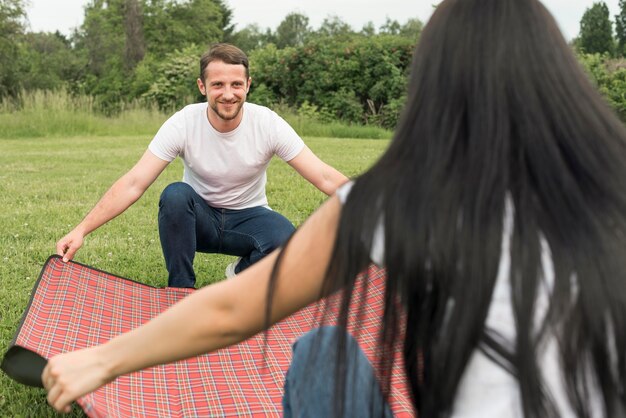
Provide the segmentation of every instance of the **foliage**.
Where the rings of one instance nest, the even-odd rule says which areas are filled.
[[[149,90],[142,94],[141,98],[147,103],[156,105],[161,110],[171,112],[180,108],[187,104],[202,100],[202,96],[199,94],[196,82],[198,75],[198,58],[203,50],[195,45],[191,45],[180,51],[175,51],[165,56],[164,60],[153,64],[150,72],[156,76],[150,85]]]
[[[183,68],[186,63],[181,63],[180,51],[194,52],[192,57],[195,61],[207,45],[220,40],[235,29],[230,23],[231,13],[222,0],[91,0],[85,8],[84,23],[74,37],[75,55],[82,58],[87,70],[69,85],[73,93],[94,96],[99,109],[107,114],[120,112],[124,103],[143,98],[154,99],[161,108],[170,108],[189,96],[193,96],[195,88],[190,90],[187,74],[176,74],[170,70]],[[165,71],[172,80],[164,80],[165,73],[153,74],[152,71]],[[189,45],[202,46],[194,49]]]
[[[23,36],[19,46],[20,65],[19,69],[27,81],[23,84],[23,88],[30,90],[58,90],[64,88],[67,82],[79,78],[84,66],[82,61],[73,53],[69,40],[59,32],[51,33],[43,33],[28,33]]]
[[[132,69],[145,57],[145,41],[143,27],[143,16],[141,3],[137,0],[125,0],[123,11],[124,11],[124,18],[125,40],[124,54],[125,60],[124,62],[126,69]]]
[[[317,36],[330,37],[336,37],[349,35],[354,33],[354,32],[350,25],[343,21],[340,17],[336,16],[330,16],[325,18],[320,26],[316,32]]]
[[[626,52],[626,0],[619,0],[619,13],[615,17],[615,28],[617,45],[616,46],[616,55],[620,56],[624,56]]]
[[[250,57],[253,81],[249,97],[250,101],[273,107],[289,107],[293,113],[316,123],[330,123],[338,119],[349,124],[366,124],[392,129],[395,125],[405,101],[406,80],[413,49],[424,25],[417,19],[409,19],[403,24],[389,18],[378,29],[370,22],[357,32],[337,16],[328,16],[316,30],[310,27],[308,17],[299,13],[289,13],[274,31],[250,24],[237,32],[231,21],[232,13],[225,0],[88,0],[83,24],[69,38],[57,33],[25,33],[24,16],[24,0],[0,0],[0,100],[9,97],[19,106],[25,92],[43,89],[70,94],[78,98],[89,97],[94,111],[114,115],[139,103],[168,112],[200,99],[195,85],[197,60],[208,44],[218,41],[231,41],[245,50]],[[582,53],[581,59],[589,68],[602,93],[622,116],[625,112],[623,85],[624,74],[620,63],[609,59],[610,55],[623,56],[626,37],[626,0],[620,0],[620,12],[615,16],[616,42],[612,37],[607,6],[602,2],[593,4],[582,17],[580,36],[574,43]],[[587,55],[584,51],[601,51],[602,56]]]
[[[19,43],[24,30],[23,20],[25,16],[24,7],[24,2],[21,0],[0,0],[0,99],[8,96],[15,97],[21,86],[21,80],[19,74],[19,68],[15,64],[19,59]]]
[[[593,54],[580,54],[579,59],[589,75],[591,80],[597,87],[599,91],[606,99],[608,103],[618,114],[623,121],[626,121],[626,60],[622,59],[610,59],[607,55]]]
[[[316,120],[327,122],[338,119],[355,124],[372,124],[388,128],[394,128],[405,100],[406,78],[414,46],[417,41],[423,25],[418,19],[410,19],[404,24],[388,19],[380,28],[378,34],[371,21],[358,33],[337,16],[328,16],[317,30],[310,30],[306,24],[295,25],[294,21],[303,21],[303,16],[293,12],[284,19],[278,29],[291,28],[289,38],[303,40],[285,45],[267,43],[270,38],[266,37],[260,42],[259,31],[255,39],[258,46],[250,52],[251,69],[254,80],[250,99],[266,105],[271,99],[301,111],[304,107],[309,114],[315,108]],[[274,38],[279,40],[278,31]]]
[[[264,95],[270,95],[277,98],[283,97],[287,94],[286,90],[287,84],[280,85],[278,81],[284,72],[284,65],[287,55],[293,51],[293,48],[278,49],[275,44],[271,43],[266,46],[254,50],[249,54],[250,66],[250,72],[252,81],[249,98],[253,101],[257,90],[262,88],[267,91]]]
[[[20,92],[18,102],[6,100],[0,102],[0,138],[65,137],[73,137],[79,135],[101,136],[110,135],[142,135],[147,138],[153,136],[168,115],[135,103],[124,106],[123,110],[117,117],[106,117],[95,113],[96,103],[92,97],[71,95],[63,90],[29,90]]]
[[[359,33],[362,35],[367,36],[374,36],[376,33],[376,29],[373,23],[374,22],[369,21],[364,25]]]
[[[206,45],[222,40],[225,28],[230,28],[230,22],[226,20],[230,15],[222,1],[210,0],[191,0],[185,1],[159,0],[151,0],[146,7],[145,29],[148,51],[158,57],[163,57],[175,50],[181,50],[191,44],[200,45],[206,49]]]
[[[249,24],[241,30],[234,33],[231,37],[230,42],[236,45],[245,52],[249,54],[253,50],[265,46],[274,40],[274,36],[269,28],[264,31],[256,24]]]
[[[0,141],[6,139],[44,137],[65,138],[80,136],[142,135],[145,139],[152,137],[162,124],[171,114],[171,110],[164,112],[158,110],[156,105],[148,107],[146,103],[136,103],[125,104],[120,113],[114,116],[104,116],[95,112],[97,104],[93,97],[72,95],[63,90],[56,91],[44,90],[30,90],[19,93],[19,101],[8,100],[0,101]],[[295,112],[287,106],[275,105],[274,109],[290,123],[301,136],[314,137],[356,138],[371,139],[387,139],[391,137],[391,131],[373,126],[353,126],[328,119],[322,121],[318,119],[319,113],[313,105],[310,112]]]
[[[606,53],[613,54],[613,46],[612,25],[609,16],[609,11],[607,5],[601,1],[595,3],[589,8],[585,12],[581,20],[580,25],[579,46],[583,52],[592,54],[597,53],[601,54]]]
[[[124,29],[123,0],[106,1],[102,0],[92,0],[85,8],[84,21],[78,34],[76,40],[80,49],[86,54],[89,73],[96,77],[100,77],[111,71],[113,62],[123,62],[124,50]]]
[[[264,83],[256,84],[253,82],[250,92],[247,99],[248,100],[260,105],[270,107],[274,105],[279,102],[279,100],[272,90],[270,90]]]
[[[305,43],[309,36],[311,31],[309,24],[309,18],[303,14],[297,13],[289,13],[277,27],[275,37],[275,44],[280,48],[295,46],[301,46]]]
[[[390,19],[391,18],[387,17],[385,22],[379,29],[380,33],[391,35],[397,35],[399,34],[402,27],[401,26],[398,21]]]
[[[316,109],[315,120],[328,123],[337,119],[353,124],[371,124],[393,129],[402,104],[411,52],[423,25],[418,19],[409,19],[404,25],[389,19],[377,31],[371,22],[358,33],[337,16],[328,16],[316,31],[310,27],[308,17],[299,13],[289,13],[274,31],[250,25],[237,32],[231,22],[232,12],[223,0],[90,0],[85,7],[83,24],[68,38],[58,33],[24,33],[19,21],[23,16],[22,0],[0,0],[4,12],[8,4],[13,7],[10,20],[0,13],[0,26],[11,21],[14,35],[7,44],[0,38],[0,57],[12,55],[1,63],[0,80],[12,89],[10,95],[19,101],[19,92],[42,89],[68,92],[77,97],[91,97],[94,110],[112,116],[127,108],[128,103],[139,103],[170,112],[200,98],[195,87],[197,59],[209,44],[219,41],[232,41],[249,53],[254,77],[249,100],[266,105],[285,104],[296,111],[306,102]],[[9,93],[0,89],[0,98]],[[8,44],[10,55],[3,49]]]
[[[407,74],[415,42],[401,36],[381,35],[370,37],[354,34],[347,37],[331,37],[315,36],[303,46],[279,49],[272,45],[255,50],[251,55],[251,72],[258,85],[262,85],[290,106],[298,108],[305,102],[316,107],[320,113],[352,123],[372,123],[392,129],[397,121],[398,100],[402,100],[406,88]]]
[[[417,41],[422,30],[424,25],[422,21],[416,18],[412,18],[407,20],[405,24],[400,27],[399,35]]]
[[[218,27],[222,28],[222,40],[225,42],[232,42],[232,38],[234,34],[235,30],[235,25],[232,21],[233,17],[233,12],[228,6],[226,0],[213,0],[218,7],[221,15],[221,21],[218,26]]]

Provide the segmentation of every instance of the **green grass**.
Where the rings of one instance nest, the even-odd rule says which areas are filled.
[[[153,135],[170,114],[146,108],[138,103],[123,106],[119,115],[107,117],[98,113],[93,99],[87,96],[72,96],[64,91],[32,91],[22,93],[19,106],[8,100],[0,101],[0,138],[21,138],[50,137],[65,138],[75,136],[126,136]],[[375,126],[360,126],[337,122],[323,123],[312,118],[297,114],[288,107],[279,105],[274,109],[286,119],[301,136],[308,137],[381,139],[391,139],[391,131]]]
[[[44,261],[54,252],[55,242],[77,224],[115,179],[128,170],[143,153],[150,139],[150,135],[129,136],[89,136],[0,139],[0,245],[0,355],[4,354],[12,338]],[[123,214],[89,236],[75,260],[126,277],[156,286],[166,286],[167,278],[159,242],[156,220],[159,194],[168,183],[179,180],[182,175],[182,165],[177,159],[159,178],[140,200]],[[271,206],[299,225],[325,200],[325,196],[303,180],[286,164],[278,160],[272,162],[268,174],[267,192]],[[355,176],[369,167],[387,146],[387,141],[355,139],[307,138],[306,142],[320,157],[349,176]],[[19,385],[0,372],[0,416],[57,417],[46,404],[44,391]],[[195,264],[199,287],[223,279],[224,268],[233,257],[199,254]],[[82,412],[76,409],[71,416],[82,416]]]
[[[21,94],[21,102],[19,106],[10,101],[0,101],[0,138],[66,137],[75,136],[111,136],[134,135],[150,135],[157,131],[159,127],[166,119],[168,115],[152,109],[147,109],[137,105],[126,105],[121,113],[114,117],[106,117],[97,113],[92,98],[85,96],[74,97],[63,91],[34,91]]]
[[[316,137],[347,138],[378,139],[388,139],[392,137],[392,132],[377,126],[371,126],[349,125],[345,123],[335,121],[326,123],[303,116],[287,112],[282,112],[281,115],[301,136]]]

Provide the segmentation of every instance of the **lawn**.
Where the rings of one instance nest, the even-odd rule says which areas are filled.
[[[55,250],[55,242],[76,225],[117,177],[129,169],[143,153],[150,138],[145,136],[111,137],[38,138],[0,139],[0,302],[0,354],[4,354],[13,336],[43,263]],[[123,214],[87,237],[75,260],[118,275],[159,287],[167,285],[167,275],[162,257],[157,230],[158,197],[164,186],[182,178],[182,164],[177,160],[166,170],[138,202]],[[267,191],[270,205],[290,219],[297,227],[326,199],[324,195],[297,175],[288,165],[279,160],[273,160],[269,168]],[[305,141],[320,157],[350,177],[357,175],[369,167],[388,145],[386,140],[311,138]],[[0,372],[0,416],[49,417],[57,416],[45,403],[45,391],[26,387],[16,383]],[[233,257],[199,254],[196,258],[197,286],[203,286],[222,279],[225,267]],[[72,416],[82,416],[81,410],[75,410]]]

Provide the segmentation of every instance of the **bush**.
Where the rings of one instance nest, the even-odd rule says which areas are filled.
[[[363,111],[363,107],[356,95],[354,91],[342,86],[337,92],[334,92],[320,100],[322,104],[322,111],[334,116],[338,119],[349,122],[355,122],[362,123],[364,118]]]
[[[150,86],[147,92],[143,93],[141,97],[143,101],[149,104],[155,104],[160,110],[170,112],[177,110],[190,103],[196,102],[203,99],[198,91],[196,82],[199,70],[198,59],[201,53],[201,49],[194,45],[192,45],[182,50],[176,51],[170,54],[161,62],[154,65],[154,71],[157,76]]]
[[[609,104],[618,114],[623,121],[626,121],[626,61],[623,59],[610,59],[609,55],[591,54],[579,54],[578,58],[590,77],[591,81],[596,85],[599,91],[606,99]]]
[[[247,100],[253,103],[269,107],[275,104],[279,101],[277,97],[272,90],[270,90],[264,83],[258,84],[252,83],[251,86],[250,92],[248,95]]]
[[[393,130],[403,103],[403,96],[406,90],[408,70],[416,40],[396,35],[381,35],[371,36],[353,35],[340,37],[316,37],[301,46],[278,49],[271,44],[253,51],[250,58],[252,76],[257,82],[293,108],[315,106],[317,119],[322,120],[329,116],[333,120],[341,120],[355,124],[371,123]]]

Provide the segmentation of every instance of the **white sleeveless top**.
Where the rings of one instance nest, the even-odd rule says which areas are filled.
[[[453,409],[452,418],[470,418],[501,417],[522,418],[523,414],[518,382],[515,377],[489,358],[481,350],[476,349],[469,361],[460,382]],[[514,342],[516,335],[514,314],[512,308],[509,276],[511,265],[511,243],[514,209],[512,201],[507,199],[505,207],[501,255],[497,277],[485,327],[496,332],[510,342]],[[556,406],[561,417],[574,417],[575,413],[570,406],[559,361],[558,347],[555,338],[548,336],[543,351],[538,353],[538,362],[546,387]],[[548,307],[548,296],[554,281],[554,269],[550,249],[546,240],[541,236],[541,263],[546,284],[539,289],[536,305],[536,319],[540,322],[546,314]],[[370,257],[373,262],[382,267],[384,263],[384,226],[381,219],[374,233]],[[354,183],[350,182],[337,189],[337,195],[344,204]],[[599,416],[602,409],[600,397],[595,395],[596,402],[590,408],[594,416]]]

